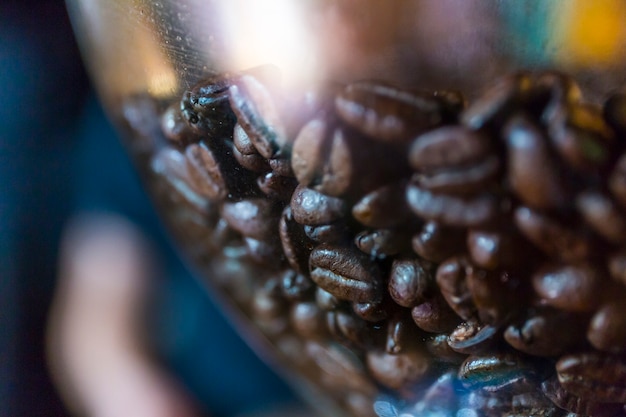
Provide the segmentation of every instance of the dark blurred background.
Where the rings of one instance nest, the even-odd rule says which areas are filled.
[[[170,247],[119,140],[99,107],[81,63],[63,0],[1,0],[0,9],[0,416],[68,416],[51,381],[46,363],[44,342],[46,321],[55,287],[59,241],[65,224],[76,212],[91,211],[118,213],[136,223],[155,245],[163,262],[163,277],[155,281],[155,298],[152,304],[152,321],[145,326],[150,330],[153,354],[178,378],[201,405],[204,411],[214,416],[233,416],[269,407],[274,404],[289,404],[296,401],[288,387],[250,351],[232,330],[199,285],[187,272]]]

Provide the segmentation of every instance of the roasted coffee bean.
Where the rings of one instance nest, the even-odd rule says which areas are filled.
[[[609,278],[603,276],[601,271],[587,263],[578,265],[546,265],[535,273],[532,278],[532,283],[536,292],[542,299],[543,303],[566,311],[579,312],[593,311],[602,301],[602,290],[604,283]]]
[[[357,302],[363,302],[380,300],[382,296],[382,272],[379,266],[364,254],[352,247],[344,247],[321,244],[312,251],[310,257],[310,265],[311,277],[316,284],[340,299]]]
[[[422,258],[432,262],[441,262],[453,256],[462,254],[466,251],[465,240],[465,230],[456,228],[449,228],[437,222],[429,221],[424,224],[421,231],[412,238],[412,249]]]
[[[614,281],[623,285],[626,285],[626,252],[622,249],[618,251],[609,255],[607,264],[609,272],[611,277]]]
[[[274,174],[285,177],[295,178],[295,173],[294,173],[289,159],[281,158],[273,158],[268,160],[268,162]]]
[[[213,76],[199,82],[192,89],[185,92],[180,103],[180,109],[183,117],[191,128],[195,131],[201,134],[216,138],[226,138],[231,136],[236,120],[235,114],[231,111],[229,100],[229,88],[233,82],[234,76],[226,74]]]
[[[325,225],[312,226],[308,225],[304,226],[304,231],[307,237],[313,241],[319,243],[347,243],[350,239],[350,232],[344,221],[337,221],[337,222]]]
[[[203,144],[191,144],[185,149],[185,154],[189,168],[188,172],[191,179],[190,185],[202,195],[214,201],[218,201],[226,199],[228,192],[226,181],[224,176],[223,169],[211,151]]]
[[[416,134],[441,123],[444,115],[442,109],[441,101],[431,95],[419,95],[392,86],[364,81],[347,85],[335,98],[335,108],[339,116],[348,124],[374,139],[386,142],[401,142],[407,140]]]
[[[404,235],[402,231],[398,230],[384,229],[378,229],[369,231],[365,230],[356,235],[354,239],[354,244],[358,249],[374,258],[383,259],[396,255],[403,251],[409,242],[408,236]]]
[[[376,335],[371,329],[367,327],[367,322],[356,316],[352,312],[344,311],[338,309],[326,312],[326,322],[328,330],[335,340],[340,341],[345,345],[360,348],[364,348],[371,344]]]
[[[411,313],[413,320],[418,327],[426,332],[437,333],[446,333],[451,331],[460,323],[460,318],[456,314],[449,306],[443,298],[439,296],[435,296],[425,300],[411,309]]]
[[[487,269],[492,270],[500,268],[515,267],[523,262],[520,253],[527,253],[531,250],[522,240],[521,236],[513,230],[504,231],[496,230],[477,230],[469,230],[467,241],[467,249],[474,265]]]
[[[237,148],[233,146],[232,152],[235,159],[239,165],[247,170],[258,173],[264,173],[270,171],[271,169],[266,159],[257,153],[249,154],[242,154]]]
[[[626,218],[623,213],[607,195],[597,191],[588,191],[579,194],[576,200],[576,207],[587,223],[592,229],[613,244],[621,244],[626,242]]]
[[[494,220],[499,213],[499,207],[497,199],[493,196],[489,194],[481,194],[476,196],[464,197],[433,193],[412,183],[407,186],[407,201],[412,211],[420,217],[424,219],[438,222],[446,226],[459,227],[477,227],[488,223]]]
[[[458,376],[463,386],[469,389],[481,389],[488,392],[493,392],[504,391],[514,393],[521,393],[534,389],[534,385],[541,377],[541,372],[535,363],[516,353],[512,352],[508,353],[497,353],[482,355],[471,355],[465,360],[459,369]]]
[[[180,110],[180,104],[174,103],[168,107],[162,115],[160,121],[163,133],[171,143],[184,146],[193,141],[195,135],[186,122]]]
[[[600,108],[589,104],[576,104],[558,109],[550,119],[548,132],[551,141],[561,157],[574,169],[584,172],[595,172],[604,168],[611,162],[613,150],[615,146],[615,139],[614,134],[603,118]]]
[[[454,372],[445,372],[438,377],[425,391],[422,397],[411,410],[417,416],[441,416],[452,415],[456,411],[458,399],[456,388],[456,377]]]
[[[472,318],[476,315],[477,311],[467,284],[467,270],[469,267],[469,261],[464,257],[454,257],[440,264],[436,273],[436,282],[440,290],[442,295],[451,308],[464,320],[468,320]]]
[[[199,213],[203,214],[208,213],[210,205],[209,200],[195,189],[191,187],[192,180],[190,175],[186,156],[179,151],[173,148],[164,147],[153,156],[150,164],[150,168],[152,172],[162,179],[162,183],[167,187],[167,191],[163,191],[169,201],[173,199],[178,203],[191,208]]]
[[[499,393],[493,393],[480,390],[473,390],[462,397],[459,402],[459,408],[460,408],[455,417],[459,415],[463,417],[468,416],[479,417],[500,417],[512,408],[512,399],[510,396]]]
[[[530,416],[543,417],[562,417],[563,411],[557,408],[544,394],[537,390],[533,390],[528,392],[517,394],[513,396],[511,401],[512,409],[510,412],[505,413],[502,417],[526,417]]]
[[[309,259],[309,255],[314,246],[314,242],[308,239],[304,232],[302,225],[298,224],[293,218],[290,206],[286,206],[283,210],[279,222],[278,231],[284,254],[290,266],[297,272],[301,274],[309,274],[309,269],[308,265]]]
[[[367,395],[373,395],[378,391],[367,374],[363,364],[352,351],[336,343],[325,345],[312,341],[308,341],[305,346],[305,353],[315,364],[319,371],[320,384],[334,390],[338,390],[343,393],[353,391]]]
[[[609,189],[612,194],[618,201],[621,204],[622,208],[626,208],[626,153],[620,156],[615,165],[608,179],[608,185]]]
[[[547,139],[541,129],[530,119],[524,116],[516,116],[507,123],[504,129],[504,136],[507,146],[508,165],[507,170],[507,179],[513,192],[522,202],[532,208],[539,209],[554,209],[566,206],[570,201],[568,186],[555,160],[551,156],[548,148]]]
[[[580,88],[572,78],[558,71],[544,71],[534,76],[532,80],[532,86],[530,92],[530,105],[541,109],[541,120],[545,123],[549,122],[554,116],[555,112],[570,105],[576,104],[580,102],[582,98],[582,93]]]
[[[318,186],[321,182],[324,168],[323,167],[330,151],[330,141],[327,140],[327,133],[330,128],[328,121],[321,117],[310,120],[300,131],[294,142],[291,160],[291,164],[296,177],[300,183],[305,186]]]
[[[281,293],[279,281],[276,279],[269,279],[266,283],[255,290],[251,305],[254,320],[265,330],[273,334],[281,333],[286,330],[288,323],[286,319],[286,313],[289,305]]]
[[[373,302],[353,303],[352,308],[354,313],[359,317],[366,321],[375,323],[380,322],[388,318],[390,313],[391,308],[385,300]]]
[[[427,292],[433,285],[434,278],[431,272],[428,268],[423,266],[423,262],[417,259],[397,259],[393,261],[389,277],[388,286],[389,294],[394,301],[401,306],[406,307],[412,307],[421,303],[424,299]]]
[[[504,333],[504,339],[513,347],[521,352],[536,356],[557,356],[577,346],[582,345],[587,318],[583,315],[560,311],[549,307],[545,307],[533,312],[529,312],[527,317],[508,326]]]
[[[303,300],[308,298],[313,295],[315,285],[308,276],[298,273],[294,270],[288,269],[280,277],[280,287],[285,298],[291,301]]]
[[[587,331],[587,337],[590,343],[598,350],[615,353],[621,353],[626,352],[626,306],[624,303],[625,296],[624,292],[618,293],[620,295],[615,297],[614,301],[605,304],[598,309],[592,318]],[[626,382],[626,371],[623,377]]]
[[[238,122],[247,133],[251,142],[263,157],[270,158],[288,153],[289,144],[284,123],[274,99],[266,83],[256,76],[248,74],[236,78],[229,89],[230,104]]]
[[[514,220],[516,225],[522,234],[539,249],[552,258],[559,259],[565,262],[580,262],[592,257],[597,246],[593,240],[581,232],[570,226],[566,225],[539,212],[527,207],[518,207],[514,213]]]
[[[297,302],[291,307],[290,314],[290,323],[295,332],[300,336],[306,339],[318,340],[323,339],[328,335],[325,313],[315,302]]]
[[[255,147],[251,141],[248,135],[241,125],[238,123],[234,125],[233,136],[233,143],[235,147],[240,153],[242,155],[260,155]],[[262,157],[262,155],[261,158],[266,159]]]
[[[461,122],[474,130],[503,123],[510,112],[517,106],[521,105],[527,98],[531,90],[532,84],[531,77],[526,73],[518,73],[498,80],[493,86],[480,96],[478,100],[474,101],[461,115]]]
[[[291,201],[291,206],[293,217],[298,223],[306,225],[320,225],[329,224],[342,218],[346,215],[348,209],[347,204],[343,199],[328,196],[306,187],[298,186],[294,192]]]
[[[474,304],[478,311],[478,316],[483,323],[490,324],[497,324],[503,322],[513,314],[520,304],[524,305],[524,300],[526,295],[522,290],[520,280],[510,273],[506,271],[488,271],[472,266],[467,269],[466,283]]]
[[[540,383],[542,391],[554,404],[563,409],[577,414],[581,416],[604,417],[616,417],[624,415],[623,404],[605,403],[601,403],[594,400],[579,397],[565,389],[559,382],[558,377],[554,376]]]
[[[427,338],[424,342],[425,346],[429,353],[437,360],[445,363],[458,364],[463,362],[467,355],[458,352],[454,350],[449,346],[448,341],[449,335],[445,334],[437,334]]]
[[[227,202],[223,204],[221,212],[223,217],[233,229],[239,232],[244,236],[262,240],[268,240],[276,237],[278,226],[280,207],[270,200],[260,198],[254,199],[243,200],[236,202]]]
[[[332,310],[336,308],[340,305],[341,301],[337,297],[325,290],[318,286],[315,290],[315,299],[320,308],[327,311]]]
[[[273,172],[270,172],[257,179],[257,183],[260,190],[270,199],[280,201],[289,202],[297,185],[297,181],[291,177],[286,177],[278,175]]]
[[[486,188],[496,177],[500,169],[500,161],[497,157],[492,155],[477,163],[466,167],[452,167],[435,172],[427,173],[417,173],[413,175],[412,181],[425,189],[435,193],[445,193],[461,195],[474,194]]]
[[[244,241],[249,256],[252,261],[257,263],[272,271],[281,269],[287,264],[280,246],[280,242],[275,239],[265,240],[261,240],[250,237],[244,237]]]
[[[398,390],[409,387],[413,384],[420,382],[427,374],[431,365],[429,356],[424,352],[418,349],[411,349],[398,354],[390,354],[384,351],[371,350],[366,353],[366,361],[367,367],[376,381],[387,387]]]
[[[469,354],[482,354],[488,352],[500,343],[500,331],[498,327],[491,325],[485,325],[474,319],[461,323],[452,331],[448,337],[448,343],[451,349],[460,353]]]
[[[355,219],[366,227],[377,228],[386,228],[405,223],[411,214],[406,202],[406,182],[402,181],[383,186],[367,194],[358,201],[352,208],[352,214]]]
[[[376,406],[377,402],[372,403],[372,399],[365,395],[358,393],[349,393],[345,399],[345,404],[347,408],[352,415],[363,417],[380,417],[380,415],[377,411]]]
[[[556,370],[559,382],[565,390],[584,399],[602,403],[626,403],[626,361],[623,357],[595,352],[579,353],[562,356],[556,364]]]
[[[399,354],[415,347],[415,342],[419,336],[419,334],[410,316],[404,311],[399,311],[387,321],[387,334],[385,346],[386,352],[390,354]]]

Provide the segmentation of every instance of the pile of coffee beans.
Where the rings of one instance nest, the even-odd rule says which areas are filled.
[[[126,121],[135,138],[131,145],[143,152],[148,182],[165,217],[182,246],[213,283],[221,288],[265,334],[292,368],[323,389],[353,416],[507,416],[624,416],[626,400],[626,94],[617,93],[600,105],[585,102],[575,80],[556,71],[514,73],[497,81],[472,103],[457,91],[413,91],[380,82],[362,81],[346,85],[327,83],[298,94],[282,90],[276,70],[266,67],[239,74],[223,74],[204,79],[172,104],[136,97],[125,109]]]

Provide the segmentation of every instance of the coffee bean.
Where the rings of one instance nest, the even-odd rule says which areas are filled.
[[[582,92],[576,82],[570,77],[563,73],[556,71],[543,71],[533,77],[530,93],[530,104],[542,110],[540,117],[543,123],[547,123],[553,118],[555,113],[561,109],[571,105],[579,103],[582,99]]]
[[[500,343],[500,333],[498,327],[491,325],[485,325],[479,322],[475,318],[464,322],[460,324],[452,331],[448,337],[448,343],[451,349],[457,352],[467,354],[480,354],[488,352]]]
[[[273,172],[269,172],[257,179],[257,183],[259,188],[269,199],[274,200],[289,202],[297,185],[297,181],[293,178],[278,175]]]
[[[626,351],[626,307],[623,302],[625,294],[623,292],[615,297],[614,301],[602,305],[596,312],[592,318],[587,331],[587,337],[590,343],[598,350],[615,353],[622,353]],[[624,377],[626,382],[626,371]]]
[[[233,229],[245,236],[261,240],[268,240],[277,237],[279,214],[280,207],[271,201],[266,199],[259,198],[257,199],[251,199],[234,202],[227,202],[223,204],[221,212],[223,217]]]
[[[422,258],[434,262],[441,262],[453,256],[462,254],[466,251],[465,242],[465,232],[463,229],[444,227],[441,223],[430,221],[424,224],[420,233],[414,236],[412,240],[412,249]]]
[[[622,208],[626,208],[626,154],[622,154],[618,159],[612,171],[609,176],[608,181],[608,186],[610,191],[620,204]]]
[[[532,84],[531,77],[526,73],[518,73],[498,80],[493,86],[480,96],[478,100],[474,101],[461,115],[461,122],[472,129],[477,130],[487,126],[497,125],[503,123],[509,113],[517,106],[523,103],[528,97]]]
[[[478,316],[483,323],[492,324],[497,324],[502,322],[515,312],[517,305],[524,305],[526,295],[522,289],[519,278],[508,272],[488,271],[472,266],[467,268],[466,283],[474,304],[478,311]]]
[[[483,230],[475,229],[469,231],[467,239],[467,247],[473,263],[478,266],[487,269],[492,270],[500,268],[515,267],[519,265],[521,260],[520,253],[528,253],[531,249],[525,245],[518,233],[513,230],[506,231],[494,230]]]
[[[406,222],[411,213],[407,205],[405,196],[406,192],[406,182],[402,181],[386,185],[375,190],[367,194],[358,201],[352,208],[352,214],[354,218],[366,227],[377,228],[388,228]]]
[[[178,144],[184,146],[194,141],[194,133],[186,122],[180,110],[180,106],[178,103],[174,103],[167,108],[161,117],[160,124],[164,135],[174,144]]]
[[[626,242],[626,219],[622,212],[608,196],[600,192],[588,191],[579,194],[576,200],[576,207],[587,223],[592,229],[613,244],[621,244]]]
[[[266,159],[257,153],[247,154],[242,154],[237,148],[233,146],[232,153],[235,159],[241,166],[247,170],[258,173],[264,173],[270,171],[271,169]]]
[[[181,114],[191,128],[198,133],[203,135],[207,135],[213,138],[228,138],[232,133],[236,118],[230,107],[229,98],[229,87],[233,84],[234,77],[230,74],[212,76],[201,81],[189,90],[184,93],[180,105]]]
[[[274,334],[282,332],[287,328],[286,311],[287,313],[288,304],[282,295],[280,289],[279,281],[275,279],[270,279],[263,285],[256,289],[251,306],[253,313],[253,317],[264,330]]]
[[[325,244],[321,244],[312,251],[310,257],[310,263],[311,277],[315,283],[338,298],[344,300],[359,302],[379,300],[382,296],[382,273],[378,265],[356,249],[352,247],[341,247]]]
[[[268,160],[270,167],[275,175],[278,175],[284,177],[295,178],[295,174],[291,166],[290,160],[285,158],[273,158]]]
[[[342,342],[344,345],[359,348],[364,348],[371,344],[376,335],[367,325],[365,321],[350,312],[344,311],[338,309],[326,312],[326,321],[328,330],[335,340]]]
[[[463,362],[467,355],[457,352],[450,347],[448,343],[449,335],[447,334],[436,334],[431,336],[424,341],[426,349],[438,361],[453,364],[459,364]]]
[[[415,340],[420,336],[410,316],[404,311],[399,311],[387,321],[387,336],[385,346],[386,352],[390,354],[398,354],[414,348],[416,347]]]
[[[490,392],[496,392],[505,390],[516,393],[524,392],[534,388],[533,383],[537,381],[540,377],[536,368],[535,364],[518,354],[514,353],[495,353],[484,355],[471,355],[465,360],[459,369],[458,376],[463,386],[469,389],[481,389]]]
[[[610,96],[604,104],[603,109],[603,114],[604,118],[608,124],[616,133],[622,137],[626,136],[626,94],[619,92]]]
[[[412,181],[427,190],[437,193],[445,193],[461,195],[474,194],[486,188],[496,177],[500,169],[500,160],[495,156],[491,156],[481,161],[468,167],[453,167],[436,172],[428,173],[417,173],[413,175]]]
[[[602,403],[626,403],[626,360],[621,356],[617,356],[595,352],[589,352],[566,355],[560,358],[556,364],[556,369],[559,382],[565,390],[584,399]]]
[[[541,383],[541,387],[542,391],[554,404],[563,409],[574,413],[581,416],[606,417],[615,417],[623,415],[623,404],[602,403],[592,400],[579,397],[565,389],[559,382],[558,377],[554,376]]]
[[[230,104],[238,122],[247,133],[251,142],[263,157],[270,158],[287,153],[289,145],[286,130],[277,106],[266,82],[258,77],[250,74],[246,74],[236,78],[229,89]]]
[[[573,168],[582,172],[594,172],[605,168],[612,158],[612,152],[615,146],[614,134],[603,118],[600,108],[587,104],[579,104],[561,108],[551,118],[548,131],[551,141],[561,157]]]
[[[389,302],[383,299],[382,301],[378,301],[357,303],[352,303],[352,308],[354,313],[359,317],[366,321],[375,323],[380,322],[388,318],[390,314],[391,307],[389,306]]]
[[[568,189],[568,185],[564,180],[559,168],[549,152],[546,137],[539,127],[526,116],[516,116],[507,123],[504,129],[504,136],[507,145],[508,163],[507,179],[513,191],[522,202],[530,207],[538,209],[551,209],[560,208],[569,204],[570,196]]]
[[[368,82],[358,82],[347,85],[337,96],[335,100],[335,107],[339,116],[348,124],[374,139],[386,142],[400,142],[408,140],[411,136],[441,123],[443,116],[441,102],[431,95],[419,95],[387,85]]]
[[[469,266],[467,259],[463,257],[455,257],[447,260],[439,265],[436,274],[436,282],[440,290],[442,295],[448,304],[462,319],[467,320],[471,319],[476,315],[477,311],[467,284],[467,270]]]
[[[260,155],[246,132],[240,124],[236,123],[234,127],[233,134],[233,143],[235,147],[240,153],[242,155]]]
[[[287,300],[294,301],[307,299],[313,295],[315,285],[308,276],[298,273],[293,270],[287,269],[280,277],[280,287],[283,295]]]
[[[301,274],[309,274],[309,269],[308,265],[309,259],[309,255],[314,246],[314,242],[310,241],[304,233],[303,227],[294,220],[290,206],[286,206],[283,210],[279,221],[278,230],[283,251],[289,265],[297,272]]]
[[[370,231],[363,231],[356,235],[354,239],[354,244],[358,249],[374,258],[383,259],[396,255],[401,252],[407,245],[409,239],[401,231],[386,229],[379,229]]]
[[[349,229],[343,221],[337,221],[337,222],[325,225],[320,225],[316,226],[306,225],[304,227],[304,231],[307,237],[313,241],[319,243],[335,243],[340,244],[349,242],[351,237]]]
[[[466,198],[455,196],[440,194],[435,194],[412,183],[407,186],[407,202],[414,213],[424,219],[438,222],[446,226],[459,227],[474,227],[486,224],[495,219],[499,212],[498,202],[494,196],[487,194],[483,194]]]
[[[571,349],[581,345],[584,339],[584,330],[587,320],[586,316],[557,310],[549,307],[545,307],[533,312],[529,312],[528,316],[520,321],[510,325],[504,332],[504,338],[511,346],[520,351],[535,356],[557,356]]]
[[[572,227],[549,217],[544,214],[529,208],[523,206],[516,209],[514,213],[514,220],[516,225],[522,234],[538,248],[550,257],[568,262],[578,262],[583,261],[592,257],[598,245],[589,237]]]
[[[601,272],[592,266],[585,264],[578,265],[547,265],[535,273],[532,278],[533,287],[544,303],[566,311],[581,312],[594,310],[602,300],[602,286],[607,277],[603,277]]]
[[[185,149],[185,154],[189,168],[190,185],[196,189],[202,195],[214,201],[224,200],[227,196],[228,192],[224,175],[222,168],[212,152],[203,144],[191,144]]]
[[[280,246],[280,242],[274,239],[266,240],[260,240],[250,237],[244,236],[244,240],[250,260],[257,263],[271,271],[276,271],[282,269],[286,262]]]
[[[318,340],[323,339],[328,335],[325,314],[323,310],[318,307],[316,303],[312,302],[297,302],[291,307],[290,314],[290,323],[296,333],[306,339]]]
[[[325,290],[318,286],[315,291],[315,299],[320,308],[327,311],[332,310],[338,307],[341,302],[337,297]]]
[[[456,389],[456,377],[454,372],[445,372],[438,377],[425,391],[423,396],[417,404],[411,409],[416,415],[433,416],[439,416],[452,415],[456,411],[458,399]]]
[[[413,320],[418,327],[426,332],[437,333],[446,333],[451,331],[459,324],[460,318],[451,309],[444,299],[438,296],[435,296],[428,299],[412,308],[411,313]]]
[[[623,249],[609,255],[608,260],[608,267],[611,277],[614,281],[623,285],[626,285],[626,253]]]
[[[397,354],[390,354],[384,351],[368,351],[366,355],[366,363],[370,373],[379,383],[389,388],[398,390],[408,388],[412,385],[421,381],[430,369],[430,361],[428,356],[424,351],[413,349],[408,351]]]
[[[344,217],[348,209],[345,201],[335,197],[331,197],[320,193],[312,189],[301,186],[298,186],[294,192],[291,201],[291,206],[293,217],[298,223],[306,225],[320,225],[329,224]]]
[[[412,307],[418,305],[423,301],[426,294],[433,284],[434,278],[431,272],[426,268],[422,264],[418,259],[397,259],[393,261],[389,277],[388,286],[389,294],[394,301],[401,306],[406,307]]]
[[[554,405],[544,394],[539,391],[535,390],[514,395],[511,402],[512,410],[504,414],[503,417],[525,417],[529,416],[544,417],[559,417],[563,415],[563,411],[554,406]]]

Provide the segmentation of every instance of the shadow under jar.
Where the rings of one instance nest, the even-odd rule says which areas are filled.
[[[626,79],[626,5],[619,0],[556,2],[552,1],[416,0],[209,1],[71,0],[68,5],[86,61],[107,110],[127,139],[126,144],[178,246],[211,290],[215,292],[254,346],[266,354],[314,404],[325,403],[324,415],[379,416],[626,416],[626,93],[620,90]]]

